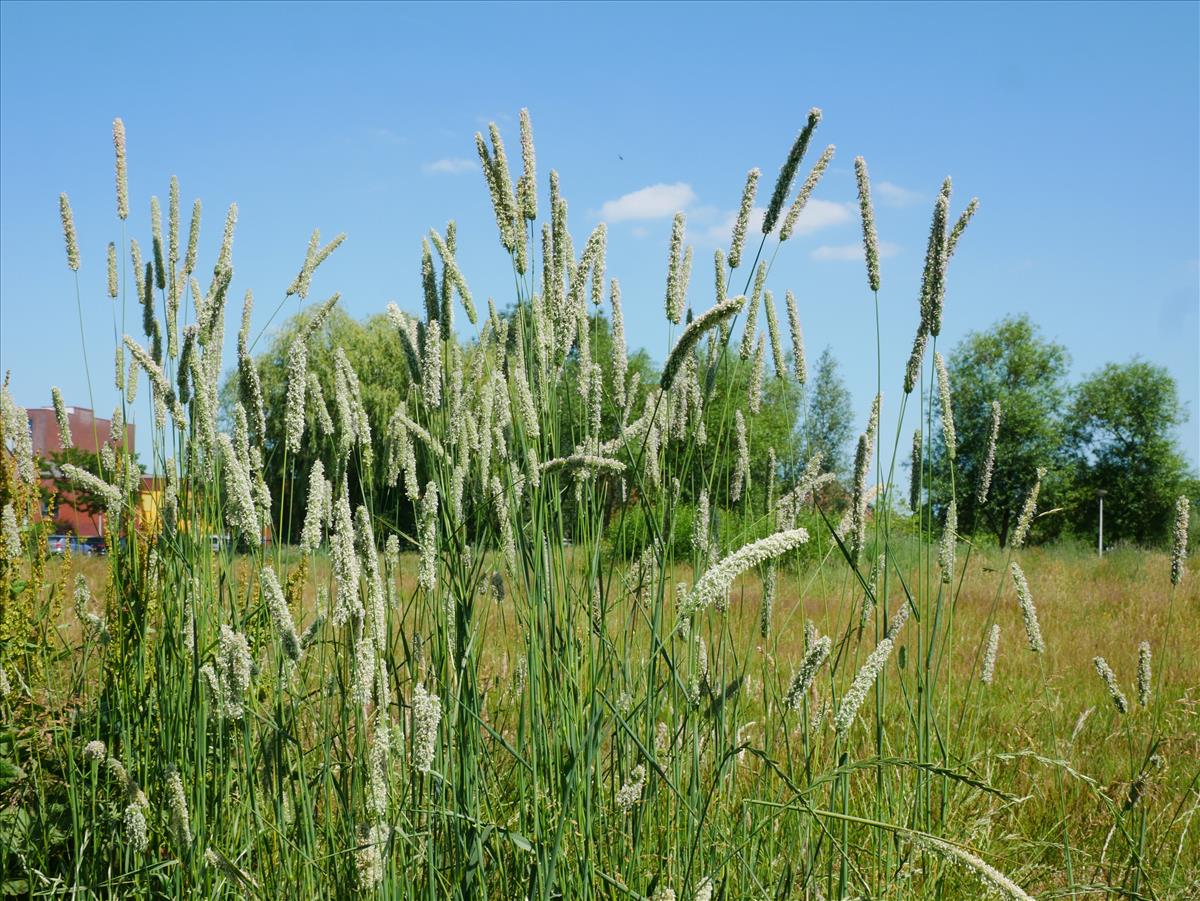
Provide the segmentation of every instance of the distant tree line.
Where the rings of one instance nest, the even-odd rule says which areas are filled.
[[[1175,440],[1175,430],[1188,419],[1174,379],[1163,367],[1135,358],[1125,363],[1109,363],[1072,386],[1068,380],[1070,357],[1064,346],[1046,338],[1027,316],[1007,317],[985,331],[968,334],[947,356],[957,440],[955,467],[959,530],[964,535],[991,535],[1002,547],[1009,540],[1023,501],[1037,478],[1037,469],[1044,468],[1032,541],[1044,541],[1067,536],[1096,540],[1100,491],[1105,492],[1105,544],[1161,545],[1168,541],[1176,498],[1182,494],[1197,498],[1200,484]],[[978,489],[985,464],[992,423],[992,401],[1000,404],[1000,423],[991,485],[984,503],[980,503]],[[936,504],[949,497],[945,451],[940,429],[933,429],[935,485],[930,495]]]
[[[1163,544],[1170,530],[1174,500],[1179,494],[1200,495],[1200,488],[1173,436],[1187,416],[1174,379],[1161,367],[1139,360],[1107,365],[1075,385],[1068,384],[1069,355],[1063,346],[1045,338],[1026,316],[1006,318],[985,331],[968,335],[946,355],[953,394],[952,404],[958,439],[953,490],[957,499],[960,534],[1006,543],[1039,467],[1046,469],[1032,541],[1044,541],[1066,536],[1095,536],[1098,491],[1106,490],[1105,543]],[[772,451],[779,481],[791,480],[814,454],[822,453],[822,468],[839,478],[823,488],[819,501],[837,514],[847,498],[852,442],[865,425],[854,420],[852,400],[830,348],[823,350],[805,385],[767,373],[761,413],[750,419],[751,497],[760,499],[767,489]],[[373,426],[374,464],[350,473],[352,501],[370,494],[376,511],[390,511],[394,527],[410,535],[415,511],[402,490],[386,485],[384,426],[413,385],[394,321],[381,314],[357,321],[336,309],[310,341],[308,364],[333,409],[333,350],[340,346],[359,375],[366,408]],[[288,350],[308,315],[302,311],[283,324],[257,362],[267,410],[266,473],[284,539],[299,534],[310,468],[334,436],[324,435],[310,405],[304,446],[298,454],[284,455],[283,440]],[[692,503],[709,471],[725,472],[735,464],[729,448],[699,447],[683,463],[679,489],[683,503]],[[935,406],[933,428],[925,430],[934,476],[921,501],[939,518],[952,489]],[[737,364],[737,349],[730,349],[713,366],[714,397],[745,398],[749,389],[750,367]],[[601,366],[604,385],[612,385],[611,334],[607,318],[592,317],[591,359]],[[1001,421],[987,502],[980,504],[977,491],[991,430],[993,400],[1000,403]],[[646,352],[630,353],[629,366],[643,395],[657,382],[658,373]],[[705,411],[709,434],[722,434],[721,418],[734,416],[729,404],[711,404]],[[617,433],[623,412],[609,396],[602,411],[607,434]],[[583,404],[559,423],[567,434],[580,431]],[[569,359],[561,377],[578,381],[578,367]],[[232,378],[224,393],[227,405],[237,397]],[[461,348],[467,361],[478,348],[469,343]],[[509,310],[507,316],[529,315],[527,310]]]

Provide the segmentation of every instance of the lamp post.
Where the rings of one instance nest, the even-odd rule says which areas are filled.
[[[1104,545],[1103,538],[1103,526],[1104,522],[1103,517],[1104,498],[1106,494],[1106,490],[1100,489],[1097,493],[1099,500],[1099,524],[1098,547],[1098,556],[1102,558]]]

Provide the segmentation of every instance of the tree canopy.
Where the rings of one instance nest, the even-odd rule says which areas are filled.
[[[360,378],[364,406],[372,425],[373,465],[366,467],[360,459],[348,476],[353,499],[371,493],[376,510],[390,510],[397,528],[410,533],[415,509],[402,490],[388,486],[382,461],[386,458],[385,427],[396,407],[416,388],[402,352],[397,326],[387,315],[376,315],[359,322],[336,307],[308,341],[308,370],[316,379],[333,414],[334,350],[340,346]],[[309,471],[335,437],[324,432],[313,396],[307,399],[305,434],[299,453],[285,453],[284,440],[289,350],[312,313],[305,311],[292,316],[274,333],[266,351],[256,357],[266,412],[264,475],[275,506],[272,521],[283,523],[282,538],[298,535],[303,518]],[[768,374],[764,379],[761,412],[746,417],[751,476],[749,497],[758,497],[768,489],[770,452],[774,451],[778,474],[801,467],[809,452],[800,438],[802,391],[793,380]],[[740,408],[747,414],[753,367],[726,349],[714,359],[711,401],[705,408],[706,427],[710,435],[732,434],[720,425]],[[680,481],[681,501],[692,504],[703,486],[717,486],[711,503],[727,505],[729,499],[718,494],[730,483],[736,460],[735,448],[715,446],[715,441],[694,449]],[[624,411],[615,402],[611,323],[597,312],[589,319],[589,358],[600,368],[605,391],[602,412],[605,433],[617,434]],[[828,352],[818,368],[821,434],[844,444],[849,431],[849,396]],[[660,376],[644,350],[629,353],[627,383],[642,399]],[[587,406],[581,402],[567,410],[559,425],[568,447],[572,436],[583,434]],[[498,315],[508,320],[510,342],[528,335],[528,308],[513,308]],[[581,374],[577,350],[565,362],[561,378],[578,387]],[[222,395],[228,413],[237,398],[236,374],[227,381]],[[460,347],[465,361],[480,349],[475,341]],[[565,498],[564,511],[570,519],[570,498]]]
[[[957,437],[954,489],[962,535],[990,535],[1005,545],[1040,466],[1049,470],[1042,483],[1040,509],[1057,511],[1038,520],[1032,538],[1041,541],[1060,534],[1095,535],[1097,490],[1106,490],[1106,540],[1156,543],[1165,540],[1176,496],[1198,491],[1172,433],[1187,418],[1174,381],[1165,369],[1139,360],[1105,366],[1072,389],[1067,380],[1070,358],[1064,346],[1044,336],[1028,316],[1014,316],[965,337],[947,356]],[[722,425],[741,409],[746,418],[751,477],[747,497],[759,502],[770,480],[770,456],[774,452],[777,480],[790,481],[814,453],[824,454],[824,470],[849,478],[848,449],[855,430],[851,398],[830,348],[823,350],[807,388],[769,373],[764,379],[761,412],[748,416],[753,366],[730,349],[700,360],[713,360],[704,413],[707,435],[732,437],[734,430]],[[358,458],[347,474],[353,499],[371,495],[376,510],[389,511],[397,528],[410,535],[415,513],[405,491],[386,485],[386,425],[400,402],[418,390],[404,356],[396,322],[382,313],[358,322],[336,308],[308,341],[308,366],[332,415],[334,408],[334,351],[340,346],[360,378],[363,402],[372,426],[373,464]],[[298,453],[284,454],[288,352],[311,312],[296,313],[275,332],[266,351],[256,359],[267,413],[264,471],[284,540],[299,534],[310,469],[335,437],[324,430],[314,396],[307,397],[305,438]],[[706,487],[711,504],[736,509],[727,494],[736,464],[736,447],[717,446],[715,440],[692,447],[671,468],[680,474],[680,501],[691,505]],[[612,324],[598,312],[589,318],[589,359],[601,369],[604,433],[617,434],[627,413],[615,401]],[[629,353],[627,385],[643,400],[660,375],[644,350]],[[931,498],[949,499],[949,474],[940,428],[925,436],[931,445],[935,483]],[[991,431],[993,401],[1000,402],[1001,418],[990,488],[983,504],[978,493]],[[559,420],[564,446],[586,431],[587,406],[581,400]],[[525,340],[531,334],[529,309],[514,307],[496,315],[508,320],[508,341]],[[565,361],[561,378],[579,388],[581,367],[577,349]],[[454,345],[467,366],[480,344]],[[225,386],[225,404],[236,402],[235,377]],[[570,518],[571,498],[564,498],[564,513]]]
[[[953,395],[952,405],[957,436],[956,487],[959,527],[963,534],[990,533],[1004,546],[1040,466],[1051,471],[1042,488],[1042,498],[1053,499],[1064,429],[1061,414],[1070,390],[1066,380],[1070,359],[1065,347],[1044,337],[1036,325],[1025,315],[1004,318],[986,331],[969,333],[949,354],[947,363]],[[1000,402],[1001,418],[991,483],[985,503],[979,504],[977,490],[984,470],[991,430],[993,401]],[[940,430],[934,430],[935,478],[945,479],[945,450]]]
[[[1040,466],[1048,470],[1040,491],[1039,509],[1054,512],[1037,520],[1032,535],[1038,541],[1064,534],[1094,538],[1098,523],[1097,491],[1106,490],[1105,544],[1126,540],[1148,545],[1167,541],[1176,498],[1181,494],[1195,495],[1197,487],[1173,434],[1187,418],[1174,380],[1164,368],[1140,360],[1108,364],[1072,388],[1067,381],[1070,358],[1064,346],[1046,338],[1027,316],[1006,317],[985,331],[968,334],[947,356],[957,440],[955,467],[959,530],[966,535],[989,534],[1005,545]],[[981,505],[978,494],[991,432],[993,400],[1000,402],[1001,416],[990,490]],[[940,429],[934,431],[935,497],[949,498],[948,467]]]
[[[1187,464],[1176,445],[1171,431],[1186,421],[1186,413],[1178,397],[1176,382],[1165,368],[1136,359],[1124,364],[1110,363],[1083,380],[1073,391],[1073,400],[1065,421],[1067,441],[1065,449],[1073,464],[1071,488],[1067,495],[1076,529],[1092,533],[1098,527],[1097,491],[1106,491],[1105,543],[1127,540],[1143,544],[1164,541],[1173,523],[1175,498],[1196,488],[1189,476]]]
[[[828,345],[823,351],[817,363],[815,375],[808,390],[803,441],[805,458],[809,458],[820,452],[823,456],[822,470],[844,476],[849,472],[848,448],[855,431],[851,396],[839,371],[837,361]]]

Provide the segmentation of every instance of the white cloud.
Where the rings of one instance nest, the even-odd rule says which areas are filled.
[[[792,235],[808,235],[820,230],[850,222],[856,214],[856,206],[852,203],[841,203],[815,199],[809,201],[798,217]],[[730,211],[717,223],[702,231],[698,236],[700,241],[713,246],[727,245],[731,241],[738,211]],[[747,237],[760,235],[765,209],[761,207],[753,207],[748,222]]]
[[[458,158],[444,158],[423,165],[424,172],[432,174],[458,174],[473,171],[477,168],[477,163],[473,160]]]
[[[729,211],[719,223],[711,226],[699,233],[697,237],[700,242],[717,247],[728,245],[731,241],[737,218],[737,211]],[[761,235],[761,226],[765,213],[765,208],[759,207],[753,207],[748,219],[747,236]]]
[[[874,193],[878,195],[885,204],[896,207],[905,207],[917,203],[923,199],[923,195],[919,193],[887,181],[879,181],[873,187]]]
[[[655,184],[624,195],[615,200],[606,201],[601,208],[599,217],[610,222],[662,218],[669,217],[686,208],[697,198],[689,183],[678,182],[674,184]]]
[[[713,205],[702,204],[693,206],[688,209],[688,222],[692,225],[707,225],[719,221],[723,218],[721,211],[718,207]]]
[[[856,213],[856,206],[852,203],[838,203],[812,198],[798,216],[794,229],[794,234],[810,234],[818,230],[850,221]]]
[[[810,255],[813,260],[820,261],[862,261],[864,257],[863,248],[861,243],[842,245],[822,245],[814,249]],[[895,256],[899,250],[898,245],[882,240],[879,244],[879,254],[881,258],[887,258]]]

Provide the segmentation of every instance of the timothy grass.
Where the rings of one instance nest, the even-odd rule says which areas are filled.
[[[717,462],[735,456],[757,424],[744,373],[753,393],[763,364],[727,351],[748,324],[717,315],[698,342],[682,321],[689,256],[673,248],[666,308],[680,345],[660,386],[625,382],[625,349],[601,366],[591,355],[608,284],[603,228],[574,243],[554,175],[544,238],[536,225],[532,135],[522,116],[524,173],[514,183],[497,130],[477,144],[514,278],[508,313],[477,316],[451,227],[426,251],[424,315],[394,311],[396,360],[410,372],[406,396],[388,422],[371,422],[361,397],[372,388],[340,353],[331,382],[310,390],[305,343],[322,334],[315,320],[290,358],[287,423],[267,422],[245,314],[228,436],[219,437],[218,400],[235,209],[208,290],[197,289],[173,233],[139,299],[149,349],[136,354],[158,411],[148,456],[166,483],[158,517],[132,516],[136,469],[120,440],[105,452],[90,490],[108,505],[109,556],[47,561],[18,407],[5,390],[0,499],[6,510],[1,577],[0,859],[7,893],[33,897],[746,898],[966,898],[987,889],[1008,897],[1186,897],[1198,888],[1197,579],[1180,555],[1119,548],[1101,561],[1073,547],[998,549],[943,529],[955,493],[929,496],[929,460],[918,473],[913,512],[899,454],[913,425],[934,435],[934,366],[917,354],[896,436],[880,436],[875,416],[860,440],[849,510],[835,509],[812,481],[820,461],[777,459],[764,484]],[[948,182],[935,213],[916,345],[937,344],[945,281]],[[721,271],[729,295],[748,292],[785,242],[744,234],[736,251],[748,265]],[[1030,651],[1011,567],[1024,571],[1047,650]],[[832,651],[792,706],[783,703],[805,653],[827,638]],[[1134,702],[1139,641],[1152,646],[1152,687],[1146,707]],[[1102,655],[1133,704],[1119,714],[1091,663]],[[326,483],[288,461],[303,440],[319,447]],[[994,623],[1002,630],[994,682],[979,681],[984,645]],[[310,518],[312,545],[301,550],[282,526],[296,508]],[[292,293],[305,293],[324,251],[316,234]],[[712,590],[720,561],[751,561],[727,589]],[[204,536],[217,523],[252,549],[214,549]],[[865,163],[859,166],[868,259],[875,250]],[[269,605],[262,591],[267,568],[276,573],[287,604]],[[271,498],[262,473],[276,459],[287,476]],[[451,322],[459,304],[476,331],[462,338]],[[257,546],[268,520],[281,542]],[[879,385],[900,383],[902,373],[878,373]],[[878,304],[877,258],[868,282]]]

